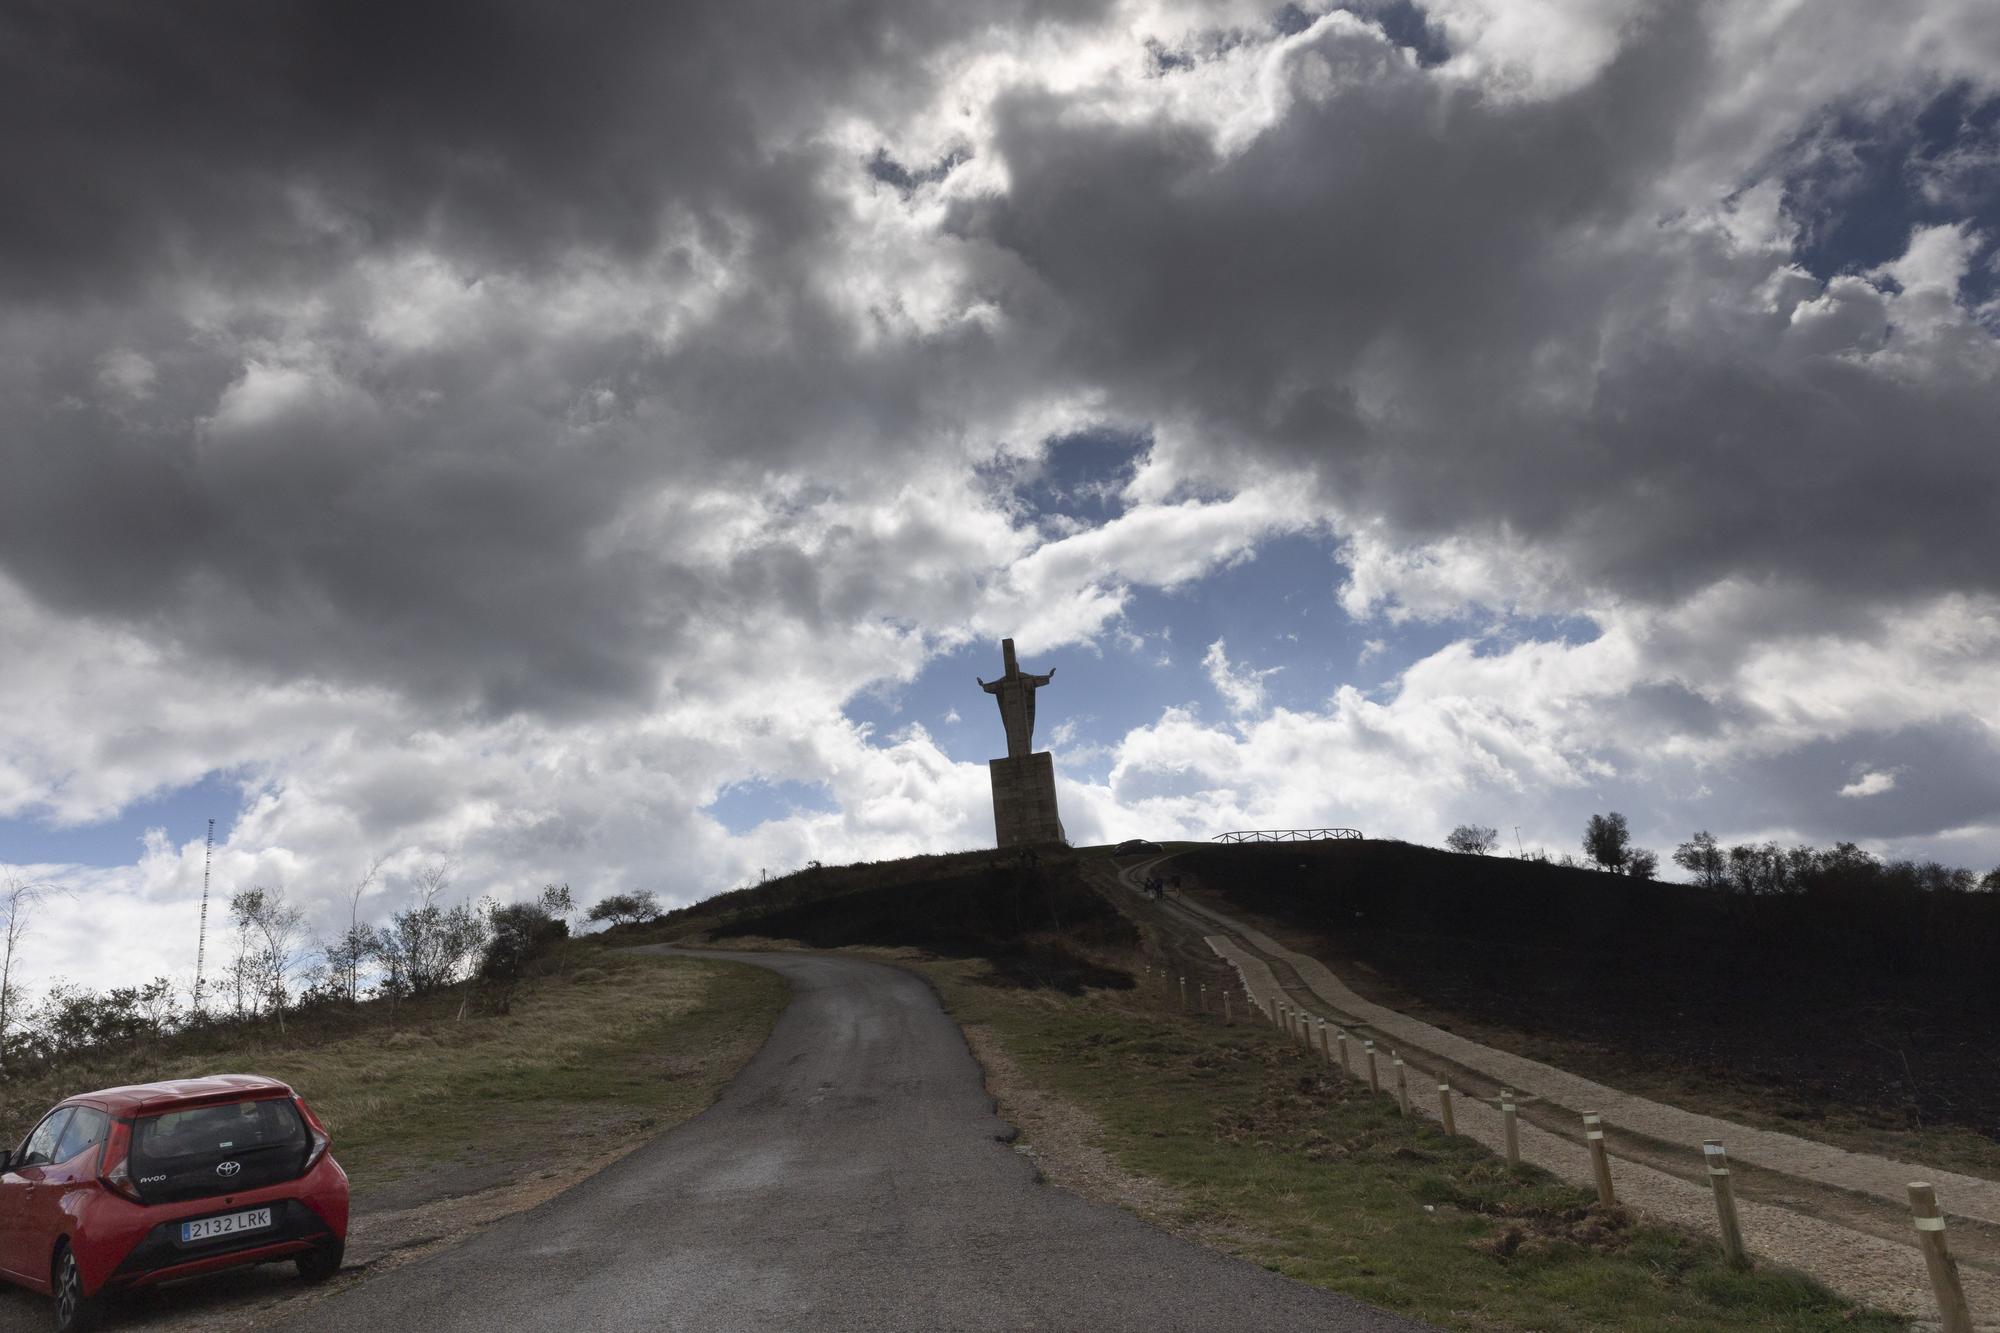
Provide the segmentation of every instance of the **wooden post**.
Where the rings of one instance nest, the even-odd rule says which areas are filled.
[[[1374,1040],[1364,1040],[1364,1047],[1367,1069],[1367,1075],[1371,1093],[1380,1093],[1380,1085]]]
[[[1749,1262],[1743,1243],[1733,1192],[1733,1185],[1724,1146],[1719,1140],[1704,1140],[1703,1150],[1718,1212],[1722,1244],[1729,1263],[1739,1267],[1747,1267]]]
[[[1320,1027],[1320,1040],[1322,1055],[1330,1065],[1334,1058],[1332,1047],[1332,1033],[1335,1025],[1322,1020]]]
[[[1349,1077],[1353,1076],[1352,1062],[1350,1048],[1348,1042],[1348,1036],[1344,1030],[1337,1030],[1335,1037],[1338,1047],[1338,1057],[1343,1073]]]
[[[1197,999],[1199,1012],[1205,1015],[1207,1011],[1206,988],[1205,983],[1198,983]]]
[[[1616,1203],[1600,1113],[1591,1112],[1582,1114],[1586,1143],[1590,1155],[1598,1198],[1601,1204],[1608,1206]]]
[[[1224,989],[1222,993],[1223,1001],[1223,1014],[1226,1026],[1234,1026],[1232,997],[1229,990]]]
[[[1923,1254],[1942,1318],[1943,1333],[1972,1333],[1973,1324],[1955,1260],[1950,1256],[1945,1235],[1945,1225],[1931,1183],[1911,1182],[1907,1188],[1920,1248]]]
[[[1448,1082],[1440,1082],[1438,1086],[1442,1124],[1446,1135],[1451,1136],[1456,1134],[1452,1092]]]
[[[1179,979],[1180,1002],[1183,1010],[1187,1009],[1187,1002],[1188,998],[1186,986],[1186,979],[1183,974]]]
[[[1403,1060],[1392,1052],[1393,1065],[1396,1079],[1398,1100],[1400,1113],[1407,1118],[1411,1113],[1407,1069]]]
[[[1505,1156],[1509,1166],[1519,1166],[1520,1160],[1517,1109],[1511,1090],[1503,1089],[1501,1093],[1501,1106],[1505,1139]]]
[[[1283,1029],[1286,1024],[1286,1004],[1281,1000],[1274,1000],[1273,1015],[1274,1024]]]

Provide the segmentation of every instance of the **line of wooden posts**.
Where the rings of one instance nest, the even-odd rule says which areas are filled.
[[[1942,1317],[1942,1333],[1972,1333],[1973,1325],[1956,1262],[1949,1253],[1944,1222],[1932,1184],[1912,1181],[1907,1190],[1917,1236]],[[1314,1024],[1318,1026],[1317,1049],[1329,1063],[1337,1063],[1347,1076],[1365,1078],[1373,1095],[1384,1089],[1374,1040],[1362,1040],[1363,1070],[1357,1075],[1347,1031],[1281,999],[1260,1006],[1244,987],[1245,1012],[1259,1012],[1309,1050],[1315,1049]],[[1743,1239],[1726,1150],[1720,1140],[1704,1141],[1703,1158],[1718,1214],[1722,1248],[1730,1264],[1746,1268],[1750,1262]],[[1218,1012],[1226,1025],[1235,1025],[1234,987],[1213,987],[1198,980],[1191,994],[1186,976],[1148,966],[1171,995],[1177,980],[1181,1009],[1204,1013]],[[1583,1112],[1582,1126],[1598,1199],[1606,1206],[1617,1203],[1601,1113]],[[1502,1088],[1496,1103],[1502,1114],[1505,1158],[1510,1165],[1521,1164],[1517,1105],[1512,1090]],[[1407,1065],[1394,1050],[1390,1051],[1395,1095],[1401,1115],[1412,1115]],[[1448,1081],[1437,1082],[1441,1123],[1446,1134],[1455,1136],[1454,1093]]]

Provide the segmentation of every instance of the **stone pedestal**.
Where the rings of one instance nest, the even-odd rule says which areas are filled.
[[[1002,848],[1064,842],[1065,836],[1057,809],[1052,757],[1049,752],[1036,752],[1024,756],[990,760],[989,767],[992,786],[997,846]]]

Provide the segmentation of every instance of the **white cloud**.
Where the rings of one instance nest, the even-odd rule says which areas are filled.
[[[1240,715],[1263,711],[1266,705],[1265,679],[1283,669],[1276,667],[1259,670],[1229,662],[1224,639],[1217,639],[1209,645],[1203,659],[1203,665],[1211,683],[1232,713]]]
[[[1892,790],[1896,785],[1896,776],[1893,772],[1876,770],[1867,772],[1841,788],[1838,793],[1841,797],[1858,798],[1876,795]]]

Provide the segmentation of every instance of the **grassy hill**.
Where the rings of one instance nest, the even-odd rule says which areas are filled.
[[[335,1154],[349,1172],[358,1209],[405,1205],[510,1181],[528,1163],[543,1171],[577,1165],[700,1111],[758,1047],[785,1002],[785,985],[767,971],[716,961],[596,955],[580,949],[581,967],[532,982],[507,1014],[458,1014],[460,996],[448,993],[391,1007],[380,1001],[295,1014],[285,1033],[269,1022],[217,1024],[154,1041],[106,1047],[0,1078],[0,1142],[16,1143],[46,1108],[70,1094],[108,1086],[223,1072],[259,1073],[289,1081],[314,1107],[333,1134]]]

